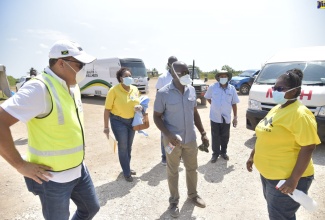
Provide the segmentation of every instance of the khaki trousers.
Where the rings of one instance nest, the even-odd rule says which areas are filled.
[[[178,204],[179,200],[178,182],[179,176],[179,170],[180,158],[184,159],[183,160],[186,171],[186,180],[187,188],[188,192],[187,192],[189,199],[193,198],[197,196],[197,170],[198,166],[197,159],[198,150],[196,140],[186,144],[182,144],[181,146],[176,146],[173,151],[169,155],[166,151],[167,167],[167,173],[168,183],[170,194],[169,202]],[[166,138],[164,138],[164,145],[165,147],[168,143]]]

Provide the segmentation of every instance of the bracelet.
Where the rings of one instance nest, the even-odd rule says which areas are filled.
[[[104,130],[104,132],[110,129],[108,128],[104,128],[103,132]]]
[[[234,119],[237,119],[239,117],[235,116],[234,115]]]
[[[206,134],[206,132],[204,130],[202,133],[201,131],[201,136],[205,136]]]

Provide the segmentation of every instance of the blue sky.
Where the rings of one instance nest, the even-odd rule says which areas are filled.
[[[173,55],[190,65],[195,58],[195,64],[204,71],[220,70],[223,65],[228,65],[236,70],[243,70],[253,68],[260,68],[261,64],[273,54],[284,48],[325,45],[325,9],[317,9],[317,0],[234,0],[230,1],[202,0],[166,0],[162,1],[142,0],[120,0],[116,1],[102,0],[58,0],[54,1],[38,0],[0,0],[0,64],[4,64],[7,68],[7,74],[18,78],[26,74],[32,66],[40,72],[48,65],[48,51],[56,40],[69,39],[79,42],[85,51],[99,58],[118,57],[124,58],[129,57],[142,58],[148,69],[156,68],[160,73],[164,72],[168,57]]]

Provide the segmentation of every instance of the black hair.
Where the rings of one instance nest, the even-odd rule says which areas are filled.
[[[301,91],[302,80],[303,78],[303,74],[302,70],[298,69],[294,68],[296,69],[291,69],[287,71],[283,74],[280,76],[283,80],[285,84],[289,87],[289,89],[295,88],[297,89],[297,93],[295,94],[294,98],[296,98],[300,95]],[[296,88],[297,87],[299,88]]]
[[[50,60],[49,58],[49,67],[53,67],[55,65],[58,60],[58,59],[51,58]]]
[[[116,72],[116,77],[119,83],[121,83],[121,81],[120,77],[122,77],[125,72],[128,71],[131,73],[132,76],[131,70],[125,67],[123,67]]]

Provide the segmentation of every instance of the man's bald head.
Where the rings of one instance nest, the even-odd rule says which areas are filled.
[[[179,60],[174,56],[170,56],[168,59],[168,66],[170,67],[171,64]]]

